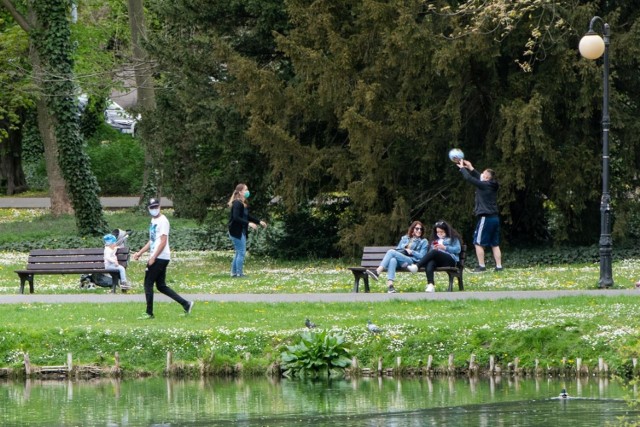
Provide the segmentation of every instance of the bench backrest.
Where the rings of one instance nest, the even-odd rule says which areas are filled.
[[[364,248],[361,262],[361,266],[367,268],[375,268],[379,266],[383,258],[387,251],[391,249],[395,249],[395,246],[368,246]],[[466,245],[461,245],[461,251],[459,255],[459,259],[458,266],[464,269],[464,265],[466,258]]]
[[[92,269],[101,270],[105,268],[104,263],[104,248],[83,248],[81,249],[58,249],[54,250],[44,249],[32,250],[29,254],[27,265],[27,270],[62,270],[67,271]],[[118,248],[116,255],[120,265],[127,267],[129,256],[129,248]]]

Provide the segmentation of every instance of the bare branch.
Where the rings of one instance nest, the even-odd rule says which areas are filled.
[[[31,31],[32,27],[28,22],[23,15],[21,15],[15,7],[11,0],[0,0],[0,3],[5,6],[5,7],[19,26],[26,32],[28,33]]]

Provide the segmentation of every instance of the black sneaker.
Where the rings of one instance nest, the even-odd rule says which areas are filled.
[[[397,292],[393,285],[389,285],[387,292],[388,293],[397,293]]]
[[[376,271],[368,270],[366,270],[365,273],[370,277],[377,281],[379,278],[379,277]]]
[[[493,270],[496,272],[500,272],[503,271],[503,267],[497,267]]]
[[[475,268],[473,268],[475,269],[471,271],[474,273],[479,273],[484,272],[486,271],[486,267],[483,267],[479,266]]]
[[[195,301],[190,301],[187,309],[185,309],[185,314],[190,314],[194,305],[195,305]]]

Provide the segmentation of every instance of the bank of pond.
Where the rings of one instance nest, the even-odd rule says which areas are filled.
[[[581,358],[572,359],[563,358],[558,365],[541,364],[536,358],[532,366],[523,366],[517,356],[505,364],[497,363],[495,356],[489,356],[489,365],[480,365],[473,354],[464,364],[457,362],[454,354],[450,354],[446,361],[434,362],[434,357],[430,355],[426,358],[426,364],[419,366],[403,366],[401,357],[396,357],[394,366],[384,366],[382,357],[378,357],[376,368],[359,366],[358,359],[354,357],[345,369],[318,370],[315,375],[308,375],[311,371],[307,370],[304,377],[338,377],[342,378],[393,377],[401,378],[406,377],[524,377],[572,378],[591,377],[609,378],[613,376],[625,379],[632,379],[640,376],[640,369],[637,358],[631,358],[615,371],[610,369],[604,358],[599,358],[596,365],[591,366],[583,362]],[[28,353],[24,353],[22,366],[0,368],[0,378],[11,379],[21,378],[70,379],[115,378],[162,376],[170,378],[243,377],[254,377],[265,376],[273,378],[292,376],[277,361],[266,365],[259,363],[252,363],[250,354],[245,354],[245,360],[232,363],[225,361],[216,361],[215,357],[193,363],[174,360],[173,352],[167,352],[163,371],[151,371],[124,368],[119,353],[113,354],[113,364],[74,364],[73,353],[68,353],[66,360],[57,365],[40,365],[32,364]]]

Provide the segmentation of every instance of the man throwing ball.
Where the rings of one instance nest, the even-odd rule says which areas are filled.
[[[473,239],[478,263],[478,267],[474,268],[474,272],[486,272],[484,247],[491,247],[492,253],[496,264],[495,271],[502,271],[503,269],[501,262],[501,253],[499,245],[500,233],[500,224],[499,213],[497,203],[497,193],[499,188],[499,184],[496,179],[495,172],[491,169],[486,169],[480,174],[468,160],[460,159],[457,164],[465,180],[476,187],[474,213],[478,219]]]

